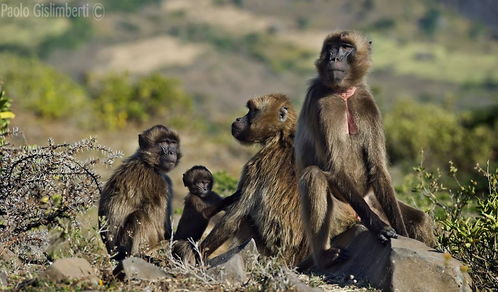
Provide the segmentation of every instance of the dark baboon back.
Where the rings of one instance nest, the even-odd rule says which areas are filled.
[[[172,187],[171,181],[166,173],[177,165],[181,157],[179,145],[179,138],[176,133],[161,125],[157,125],[145,131],[139,135],[139,148],[136,153],[127,159],[123,163],[113,174],[106,184],[102,192],[99,204],[99,214],[102,238],[109,253],[119,260],[129,255],[142,253],[162,240],[169,238],[171,230],[170,215],[171,211]]]

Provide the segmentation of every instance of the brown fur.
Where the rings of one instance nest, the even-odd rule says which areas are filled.
[[[303,205],[302,213],[315,262],[320,268],[331,263],[322,256],[330,247],[329,238],[337,234],[332,222],[337,211],[337,201],[349,204],[360,217],[368,228],[378,234],[380,239],[384,241],[396,236],[396,232],[404,236],[408,234],[387,168],[385,144],[381,114],[364,79],[370,65],[370,42],[358,32],[337,32],[330,35],[325,39],[321,54],[315,65],[320,76],[312,81],[300,114],[295,142],[296,162]],[[330,59],[327,46],[343,42],[352,45],[356,51],[347,60],[350,69],[341,81],[334,80],[327,66]],[[345,101],[338,95],[353,86],[357,87],[355,93],[346,101],[358,129],[358,134],[348,134],[347,129]],[[380,219],[363,199],[372,190],[389,222],[394,230]]]
[[[252,99],[248,102],[249,112],[246,116],[239,118],[234,122],[232,131],[235,137],[243,143],[250,144],[258,143],[263,147],[247,162],[242,171],[236,195],[240,196],[239,200],[229,207],[225,215],[201,244],[201,250],[207,257],[227,240],[235,236],[239,229],[250,227],[251,235],[256,241],[259,251],[265,255],[280,255],[288,264],[295,265],[308,255],[310,251],[304,235],[303,225],[299,213],[300,202],[297,187],[297,178],[295,172],[293,150],[293,140],[296,115],[289,101],[285,95],[273,94]],[[279,120],[281,113],[285,120]],[[239,238],[240,242],[248,238]]]
[[[221,198],[217,193],[212,191],[212,188],[214,183],[212,174],[205,166],[194,166],[183,175],[183,180],[184,184],[190,191],[185,200],[183,212],[178,225],[174,238],[175,242],[173,248],[173,254],[184,261],[194,265],[195,259],[189,239],[196,242],[201,238],[207,227],[210,219],[217,213],[230,205],[236,198],[232,196],[225,198]],[[203,181],[209,182],[205,192],[199,192],[199,189],[196,189],[197,184]]]
[[[140,147],[135,154],[124,161],[107,182],[102,192],[99,204],[99,212],[101,235],[108,251],[112,255],[118,260],[130,255],[141,254],[150,248],[156,245],[162,240],[170,238],[171,226],[170,222],[172,191],[172,184],[166,172],[177,165],[181,157],[178,134],[159,124],[143,132],[139,137]],[[166,143],[165,140],[176,142],[176,160],[165,165],[163,150],[159,147],[159,143]]]

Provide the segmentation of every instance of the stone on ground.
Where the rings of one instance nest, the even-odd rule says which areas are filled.
[[[132,279],[152,281],[156,281],[160,280],[169,276],[166,272],[159,267],[140,258],[134,257],[130,257],[125,259],[122,263],[122,267],[125,279]]]
[[[355,279],[359,282],[366,282],[375,287],[387,291],[470,291],[471,279],[462,263],[448,255],[437,251],[421,242],[401,236],[397,239],[391,239],[390,243],[382,244],[375,235],[362,225],[357,224],[349,230],[338,236],[333,241],[333,246],[348,249],[349,258],[345,261],[332,266],[324,273],[331,279],[338,279],[342,278]]]
[[[79,258],[63,258],[55,261],[41,276],[51,281],[57,282],[70,281],[87,281],[93,284],[98,285],[99,279],[95,271],[91,266],[85,259]]]

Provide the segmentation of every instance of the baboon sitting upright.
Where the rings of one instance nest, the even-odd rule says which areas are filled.
[[[176,231],[174,237],[175,242],[173,248],[173,254],[183,260],[193,264],[195,260],[190,252],[191,248],[189,239],[197,242],[202,236],[208,225],[210,218],[220,211],[228,206],[233,202],[234,196],[223,198],[216,193],[212,189],[214,182],[211,172],[205,166],[195,166],[184,173],[183,178],[184,185],[189,189],[189,193],[185,199],[183,212]]]
[[[181,155],[178,135],[166,127],[159,124],[138,135],[139,147],[136,153],[124,161],[107,182],[101,194],[98,213],[100,219],[99,224],[102,230],[101,235],[108,251],[117,260],[121,260],[130,255],[139,254],[156,245],[162,240],[170,238],[171,226],[170,222],[172,191],[172,183],[166,173],[175,167],[180,162]]]
[[[288,265],[296,265],[311,253],[305,235],[304,225],[300,215],[300,202],[294,162],[294,151],[293,144],[296,116],[294,109],[286,96],[281,94],[272,94],[251,99],[247,102],[248,112],[245,116],[236,119],[232,125],[232,135],[243,144],[261,144],[261,148],[244,166],[235,195],[239,196],[238,200],[228,208],[226,213],[201,244],[201,250],[206,258],[227,240],[239,235],[239,241],[254,237],[259,251],[264,255],[275,256],[279,255]],[[344,221],[338,220],[335,225],[350,225],[355,219],[355,213],[347,214],[346,208],[342,208]],[[242,239],[238,232],[242,229],[250,230]]]
[[[315,63],[319,76],[311,82],[299,117],[295,142],[296,163],[303,208],[302,214],[313,253],[315,264],[321,269],[333,263],[338,249],[330,249],[330,240],[335,214],[338,209],[337,202],[347,203],[353,208],[367,227],[378,235],[381,241],[386,242],[391,238],[396,238],[397,234],[414,237],[430,244],[433,240],[432,230],[428,224],[427,216],[422,212],[403,204],[398,203],[387,168],[385,142],[381,114],[364,79],[370,65],[370,42],[363,36],[356,32],[343,31],[331,34],[325,39],[319,59]],[[388,224],[382,221],[373,211],[363,198],[372,193],[378,202],[379,210],[388,219]],[[407,229],[406,222],[413,224]],[[400,207],[405,209],[404,216]]]

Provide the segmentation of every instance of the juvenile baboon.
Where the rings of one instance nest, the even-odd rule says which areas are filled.
[[[194,264],[195,260],[190,252],[191,248],[189,241],[190,239],[196,242],[201,238],[208,225],[210,218],[220,211],[228,206],[233,202],[234,196],[223,198],[216,193],[212,189],[214,183],[212,174],[205,166],[195,166],[184,173],[183,178],[184,185],[189,189],[189,193],[185,199],[183,212],[178,225],[177,230],[174,236],[175,243],[173,247],[173,254],[185,261]]]
[[[320,269],[334,262],[335,258],[330,256],[330,233],[334,227],[331,222],[337,209],[336,201],[348,202],[360,217],[363,223],[372,231],[378,234],[380,240],[384,242],[397,237],[397,233],[404,236],[409,235],[392,186],[391,178],[387,170],[385,143],[381,115],[364,79],[370,65],[370,42],[363,36],[356,32],[343,31],[331,34],[324,41],[320,56],[315,64],[318,72],[318,78],[312,80],[299,117],[295,142],[296,162],[303,208],[302,212],[315,263]],[[363,198],[372,191],[390,225],[383,222],[372,210]],[[431,235],[420,238],[430,242]],[[417,209],[421,217],[426,215]],[[422,227],[414,230],[421,231]],[[407,229],[413,232],[413,228]]]
[[[305,237],[302,220],[299,212],[300,204],[294,161],[293,148],[296,114],[286,96],[281,94],[272,94],[251,99],[247,102],[248,112],[245,116],[236,119],[232,125],[232,135],[243,144],[261,144],[261,149],[244,165],[236,193],[240,198],[228,208],[226,213],[200,246],[204,256],[208,256],[227,240],[233,238],[240,229],[246,229],[250,231],[246,238],[238,238],[242,241],[250,236],[255,239],[258,249],[263,255],[280,255],[289,265],[296,265],[309,254],[310,250]]]
[[[170,222],[172,191],[172,183],[166,173],[175,167],[179,162],[181,157],[179,137],[175,132],[162,125],[157,125],[138,135],[139,147],[135,154],[126,159],[123,163],[113,174],[106,184],[101,194],[98,213],[102,230],[101,235],[108,251],[117,260],[121,260],[128,255],[140,254],[157,244],[162,240],[170,238],[171,226]]]

